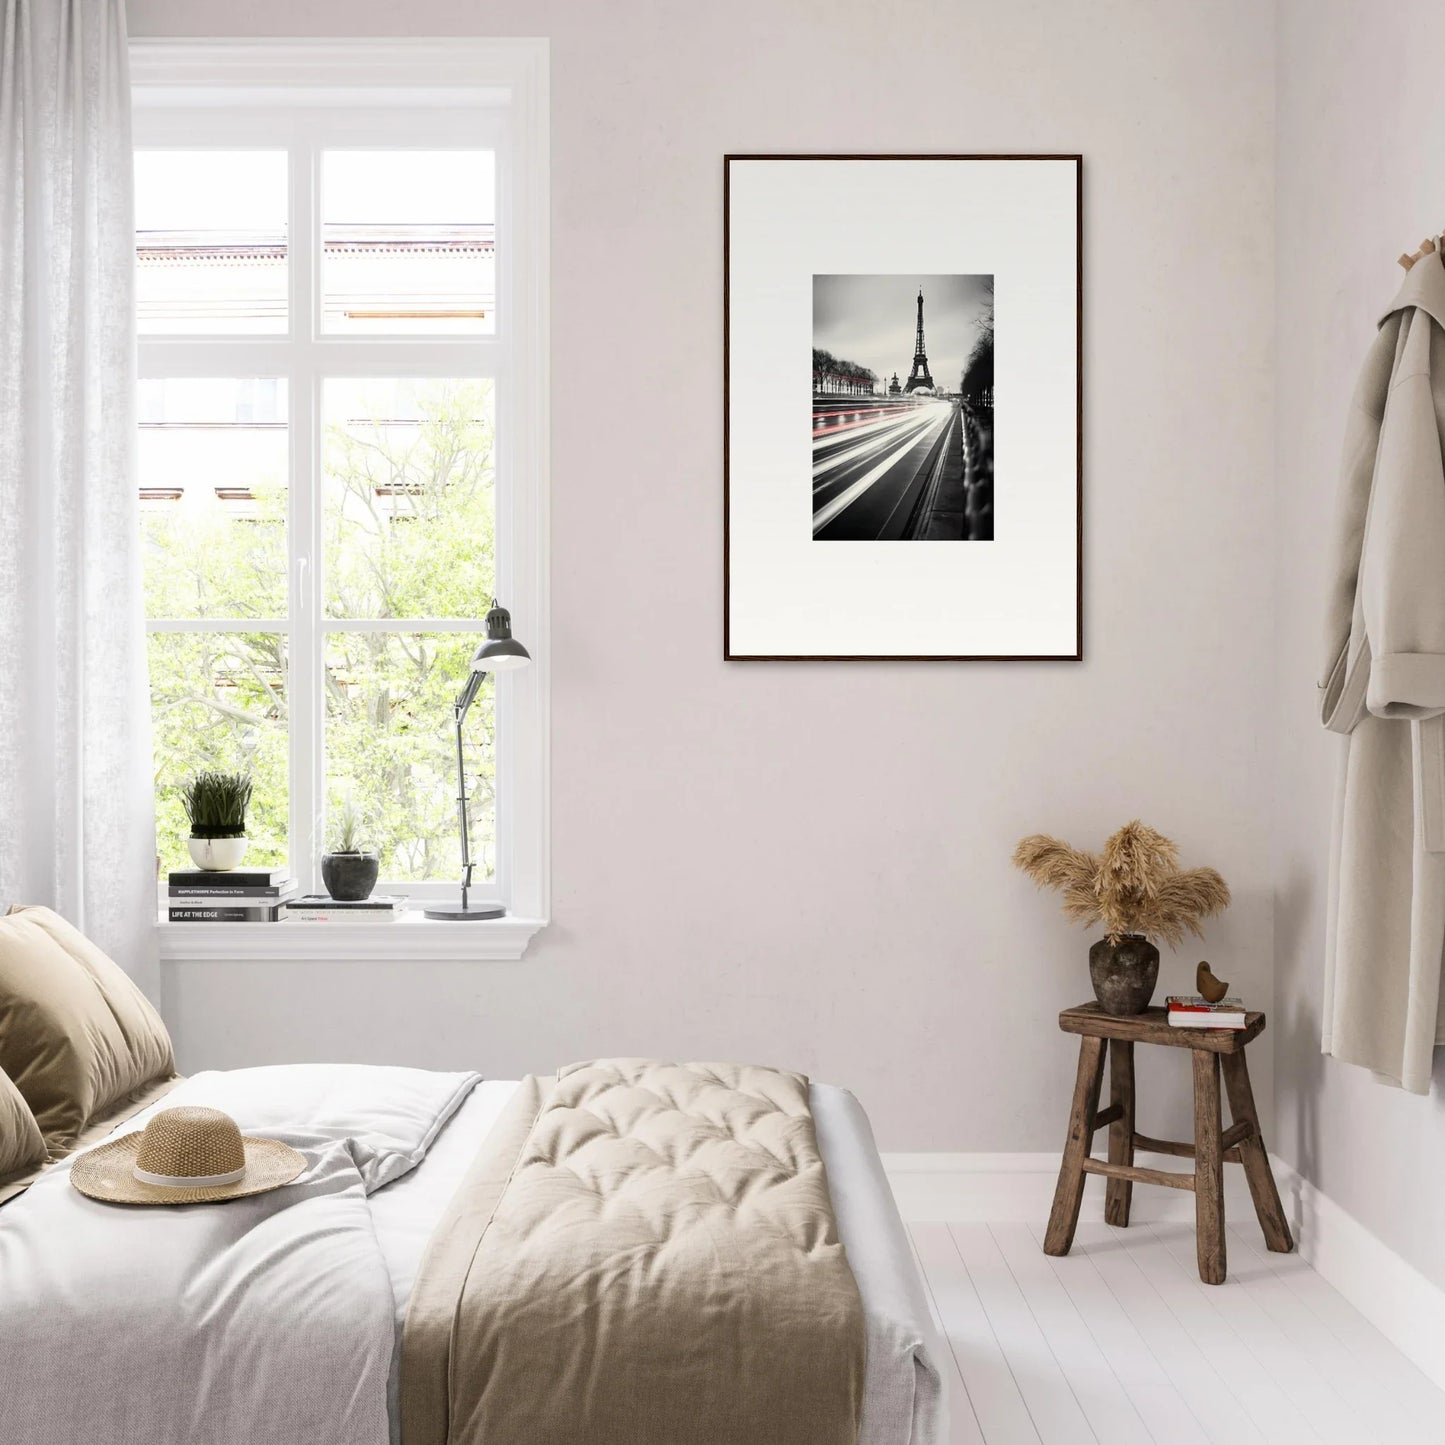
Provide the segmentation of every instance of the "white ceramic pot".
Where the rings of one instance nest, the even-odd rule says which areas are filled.
[[[242,837],[234,837],[207,839],[192,837],[188,839],[188,848],[193,861],[198,868],[209,871],[226,871],[236,868],[243,860],[247,851],[249,839]]]

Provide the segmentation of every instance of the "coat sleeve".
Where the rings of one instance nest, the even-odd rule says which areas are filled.
[[[1369,648],[1350,644],[1363,641],[1363,629],[1355,637],[1355,614],[1365,528],[1378,451],[1384,408],[1388,397],[1400,331],[1398,316],[1386,320],[1371,345],[1351,402],[1346,428],[1330,552],[1321,670],[1317,687],[1321,719],[1329,730],[1348,734],[1366,713],[1365,696],[1369,666]]]
[[[1445,711],[1445,466],[1442,462],[1441,424],[1432,383],[1431,350],[1435,350],[1440,386],[1445,387],[1445,337],[1431,318],[1418,311],[1410,318],[1410,333],[1401,349],[1382,425],[1360,572],[1361,605],[1371,654],[1366,702],[1370,713],[1387,718],[1421,719]]]

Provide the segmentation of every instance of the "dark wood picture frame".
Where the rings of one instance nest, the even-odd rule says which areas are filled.
[[[1083,156],[1078,153],[885,154],[731,153],[724,155],[723,196],[723,572],[723,657],[725,661],[835,662],[1082,662],[1083,656]],[[797,161],[875,161],[1066,161],[1075,164],[1076,264],[1075,288],[1076,302],[1076,445],[1075,468],[1076,543],[1076,649],[1068,654],[839,654],[835,655],[734,653],[731,644],[731,411],[730,382],[731,344],[731,167],[734,162]]]

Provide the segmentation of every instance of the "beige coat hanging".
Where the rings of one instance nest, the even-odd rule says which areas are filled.
[[[1439,253],[1428,253],[1412,266],[1369,351],[1347,423],[1342,482],[1331,567],[1321,711],[1326,728],[1349,736],[1337,796],[1332,843],[1322,1046],[1326,1054],[1364,1066],[1415,1093],[1429,1090],[1435,1042],[1445,1040],[1440,978],[1445,941],[1445,464],[1445,270]]]

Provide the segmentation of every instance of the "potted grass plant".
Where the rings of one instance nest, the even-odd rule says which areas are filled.
[[[252,795],[252,781],[246,774],[204,771],[192,777],[182,788],[182,802],[191,825],[188,849],[196,867],[210,871],[225,871],[237,867],[244,858],[248,844],[245,832],[246,811]]]
[[[349,798],[338,812],[334,834],[334,847],[322,856],[321,867],[323,882],[330,897],[338,901],[361,902],[371,895],[379,876],[379,853],[363,843],[364,820]]]
[[[1012,861],[1039,885],[1061,892],[1065,916],[1084,925],[1103,925],[1106,934],[1089,948],[1090,972],[1096,995],[1106,1013],[1135,1016],[1147,1009],[1157,981],[1159,954],[1156,938],[1178,947],[1187,931],[1201,937],[1202,920],[1225,909],[1231,900],[1226,881],[1212,868],[1179,869],[1177,845],[1155,830],[1134,819],[1110,837],[1099,854],[1077,849],[1048,835],[1031,835],[1018,842]]]

